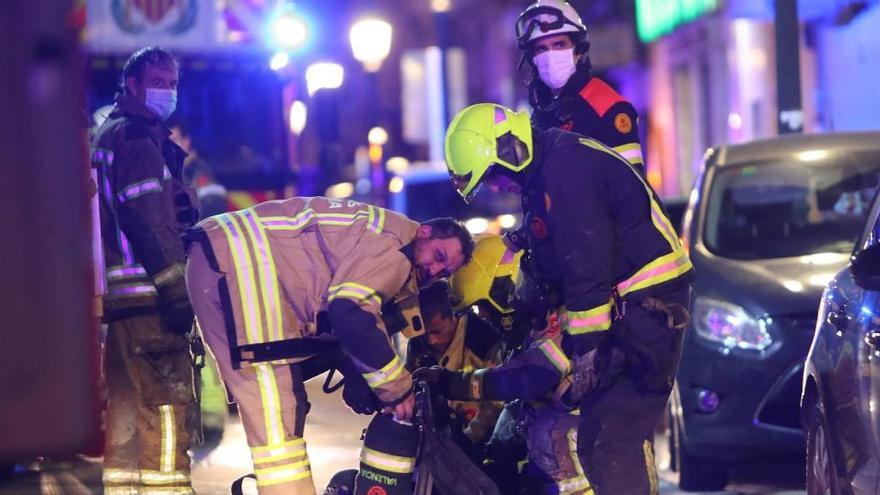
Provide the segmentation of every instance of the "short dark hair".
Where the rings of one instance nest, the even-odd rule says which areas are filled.
[[[120,84],[123,91],[125,90],[126,82],[129,77],[134,77],[139,83],[143,79],[145,68],[147,64],[169,69],[179,69],[179,64],[176,58],[168,52],[157,46],[147,46],[136,51],[128,58],[123,67]]]
[[[454,219],[449,217],[429,219],[421,224],[432,227],[430,239],[438,239],[457,238],[461,245],[461,250],[466,263],[470,261],[474,250],[474,242],[472,236],[468,231],[461,223]]]
[[[445,280],[438,280],[426,287],[419,290],[419,304],[421,313],[424,321],[428,321],[437,315],[445,319],[452,318],[453,314],[453,310],[450,299],[450,291],[448,282]]]

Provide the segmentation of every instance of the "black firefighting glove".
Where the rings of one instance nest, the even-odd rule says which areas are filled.
[[[433,366],[429,368],[419,368],[413,374],[413,381],[424,381],[433,386],[431,387],[450,400],[472,400],[477,399],[470,396],[472,373],[451,371],[439,366]]]
[[[608,387],[623,370],[625,362],[625,354],[615,346],[609,336],[594,336],[595,342],[587,352],[576,356],[572,362],[572,368],[573,380],[571,388],[571,398],[577,403],[588,394]]]
[[[357,414],[371,415],[380,410],[382,405],[378,398],[369,386],[366,381],[348,357],[344,356],[338,364],[339,370],[344,376],[344,385],[342,394],[345,404]]]

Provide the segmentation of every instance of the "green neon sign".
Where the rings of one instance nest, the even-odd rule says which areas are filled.
[[[718,7],[719,0],[636,0],[636,20],[638,36],[641,41],[647,43],[673,31],[676,27],[694,20],[714,10]]]

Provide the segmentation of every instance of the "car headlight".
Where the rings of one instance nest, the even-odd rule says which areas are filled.
[[[704,297],[697,297],[694,302],[692,316],[695,330],[700,336],[708,340],[719,343],[730,349],[734,348],[748,350],[763,351],[772,344],[773,339],[767,328],[768,322],[764,319],[755,319],[740,306],[722,301]]]

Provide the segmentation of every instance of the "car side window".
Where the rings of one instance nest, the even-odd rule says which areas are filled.
[[[870,211],[865,223],[865,227],[858,241],[855,246],[855,250],[859,251],[877,243],[880,238],[880,185],[875,191]]]

